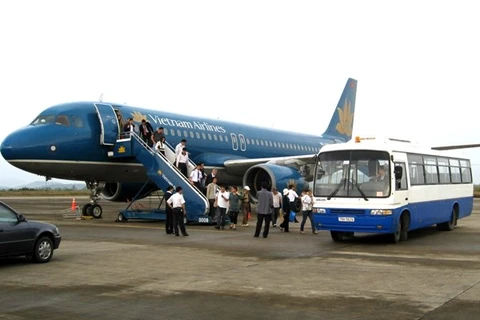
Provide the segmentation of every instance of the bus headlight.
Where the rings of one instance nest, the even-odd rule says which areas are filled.
[[[312,213],[326,213],[326,210],[323,208],[313,208],[312,211]]]
[[[380,209],[374,209],[370,211],[370,214],[373,215],[392,215],[392,210]]]

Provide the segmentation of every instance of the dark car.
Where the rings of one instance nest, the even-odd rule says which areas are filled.
[[[42,263],[50,261],[53,255],[54,250],[58,248],[61,240],[58,228],[52,224],[34,221],[29,221],[22,215],[16,212],[6,204],[0,201],[0,257],[19,256],[24,256],[31,257],[34,261]]]

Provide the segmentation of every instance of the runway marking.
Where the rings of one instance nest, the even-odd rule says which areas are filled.
[[[480,257],[476,258],[477,257],[452,256],[436,255],[419,255],[407,254],[409,255],[401,254],[390,254],[374,253],[362,252],[340,251],[332,251],[331,254],[342,255],[362,256],[367,257],[374,257],[379,258],[383,257],[388,258],[392,258],[415,259],[421,259],[451,261],[459,261],[476,262],[480,262]]]

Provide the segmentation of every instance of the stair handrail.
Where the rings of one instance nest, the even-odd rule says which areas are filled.
[[[197,194],[201,196],[206,203],[207,210],[209,206],[209,202],[205,194],[198,188],[194,185],[190,183],[189,179],[183,175],[177,167],[165,158],[162,155],[151,148],[137,133],[133,132],[129,132],[129,137],[121,140],[125,140],[133,138],[132,137],[140,143],[148,152],[154,156],[158,156],[163,158],[162,159],[167,163],[168,163],[169,167],[174,168],[179,176],[185,181],[187,185],[188,185],[195,190]],[[190,162],[195,166],[196,166],[194,162],[189,159]],[[167,144],[167,146],[171,148],[171,145]]]

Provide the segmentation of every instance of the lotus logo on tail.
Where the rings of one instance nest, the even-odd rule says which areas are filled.
[[[345,135],[350,136],[352,135],[353,127],[353,122],[354,114],[351,110],[351,102],[346,100],[345,101],[343,108],[337,108],[338,112],[339,119],[339,123],[336,125],[336,129],[339,133]]]

